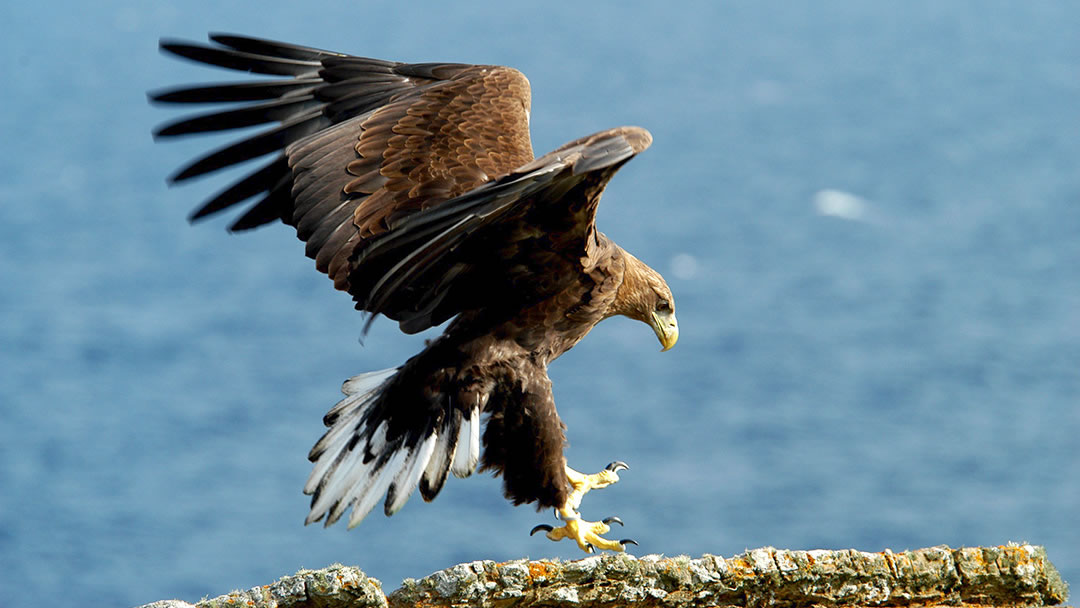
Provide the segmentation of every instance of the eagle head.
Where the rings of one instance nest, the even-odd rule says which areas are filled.
[[[611,315],[623,315],[644,322],[652,328],[665,351],[673,347],[678,339],[679,333],[675,310],[674,298],[666,282],[659,273],[632,255],[624,251],[626,262],[623,282],[620,286],[611,310]]]

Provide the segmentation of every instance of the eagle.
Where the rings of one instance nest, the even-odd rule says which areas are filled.
[[[275,77],[150,91],[150,101],[165,104],[217,104],[212,110],[166,123],[153,131],[156,139],[268,125],[185,165],[168,179],[172,184],[265,156],[269,160],[205,202],[189,218],[194,221],[247,202],[246,211],[228,227],[239,232],[279,221],[293,227],[317,267],[367,315],[363,333],[378,314],[396,322],[409,335],[449,322],[441,335],[399,367],[356,375],[343,384],[344,397],[324,416],[325,432],[308,454],[314,466],[303,490],[312,500],[306,523],[333,524],[349,511],[348,527],[358,525],[382,498],[387,516],[400,510],[416,488],[425,501],[434,500],[449,476],[467,477],[478,468],[502,477],[505,497],[514,503],[554,509],[562,526],[536,525],[551,540],[573,539],[583,551],[623,551],[633,539],[605,539],[617,517],[587,522],[578,511],[584,493],[616,483],[627,464],[617,460],[593,475],[570,469],[564,455],[565,427],[556,410],[547,367],[605,318],[621,315],[649,324],[666,352],[679,338],[673,295],[662,276],[596,229],[596,209],[607,183],[623,164],[651,145],[650,132],[634,126],[615,128],[577,139],[535,158],[529,133],[530,83],[519,70],[493,65],[390,62],[240,35],[210,34],[208,44],[162,38],[162,52],[207,65]]]

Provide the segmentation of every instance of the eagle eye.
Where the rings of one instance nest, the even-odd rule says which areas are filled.
[[[670,303],[666,300],[660,300],[656,305],[655,310],[658,312],[665,312],[670,311],[671,307],[670,308]]]

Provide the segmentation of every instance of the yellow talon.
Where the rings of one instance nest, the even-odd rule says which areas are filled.
[[[590,475],[583,474],[567,466],[565,470],[570,484],[573,489],[568,498],[567,503],[560,511],[568,508],[574,513],[579,508],[581,500],[586,493],[591,490],[604,488],[619,481],[618,471],[629,467],[622,462],[616,461],[600,472]],[[565,516],[567,513],[559,513]]]
[[[599,522],[592,522],[583,520],[577,510],[584,495],[590,490],[603,488],[619,481],[618,471],[629,468],[626,464],[618,461],[612,463],[604,470],[592,475],[585,475],[566,466],[566,474],[572,489],[564,505],[557,509],[557,515],[566,523],[561,527],[557,528],[544,524],[534,527],[530,534],[534,534],[538,531],[544,530],[548,539],[558,541],[567,538],[575,540],[579,547],[587,553],[593,553],[595,549],[602,549],[623,552],[626,544],[638,544],[630,538],[617,541],[606,539],[600,536],[610,531],[610,523],[623,523],[618,517],[609,517]]]

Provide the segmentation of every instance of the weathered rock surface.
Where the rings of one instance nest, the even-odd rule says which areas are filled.
[[[868,553],[856,551],[796,551],[761,548],[730,558],[707,555],[700,558],[614,555],[594,556],[570,562],[521,560],[503,563],[481,561],[458,565],[418,580],[407,579],[398,590],[384,596],[379,582],[353,567],[337,565],[316,571],[303,571],[265,586],[208,599],[193,605],[201,608],[246,607],[257,608],[416,607],[470,606],[508,608],[512,607],[709,606],[957,606],[1054,606],[1067,600],[1067,587],[1041,547],[1026,544],[994,547],[952,549],[943,546],[898,553]],[[173,600],[150,604],[141,608],[192,608],[192,604]]]

